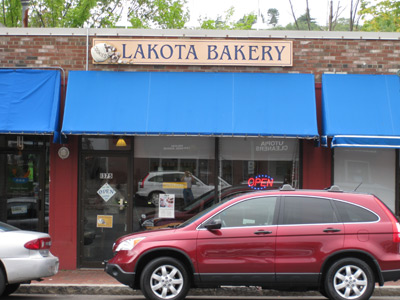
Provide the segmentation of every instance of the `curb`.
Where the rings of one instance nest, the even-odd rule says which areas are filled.
[[[16,294],[69,294],[92,295],[135,295],[142,296],[141,290],[133,290],[127,286],[117,285],[97,285],[75,284],[53,284],[49,285],[37,284],[33,284],[29,285],[21,285]],[[228,287],[230,286],[212,289],[190,289],[188,296],[195,296],[205,295],[210,296],[322,296],[319,292],[314,291],[300,292],[279,291],[273,290],[263,290],[256,287]],[[400,286],[389,286],[385,287],[376,287],[373,296],[400,296]]]

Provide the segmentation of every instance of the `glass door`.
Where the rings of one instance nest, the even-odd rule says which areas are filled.
[[[130,161],[129,155],[121,154],[117,155],[90,153],[82,155],[81,167],[80,198],[80,256],[79,263],[80,267],[100,267],[103,261],[112,257],[112,246],[116,239],[131,230],[129,221],[131,217],[130,182],[130,175],[129,171]]]
[[[48,232],[49,200],[48,194],[45,192],[46,188],[45,182],[46,178],[44,168],[45,155],[44,151],[32,152],[28,151],[18,152],[0,153],[0,170],[2,175],[0,181],[1,201],[0,199],[1,210],[1,221],[25,230]]]

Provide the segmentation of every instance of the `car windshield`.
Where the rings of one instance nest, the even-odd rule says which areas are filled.
[[[15,227],[5,223],[1,222],[0,223],[0,232],[13,231],[19,230],[19,229]]]
[[[189,219],[177,226],[177,228],[181,228],[185,227],[190,224],[191,224],[196,221],[196,220],[200,218],[210,211],[226,202],[229,199],[227,199],[215,204],[208,208],[202,211],[191,218]]]

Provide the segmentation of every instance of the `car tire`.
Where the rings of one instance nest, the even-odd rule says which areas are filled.
[[[156,191],[158,192],[153,192],[149,194],[149,201],[156,207],[160,206],[159,205],[159,195],[161,194],[165,194],[162,192],[160,192]]]
[[[188,272],[183,264],[175,258],[167,257],[161,257],[150,261],[142,271],[140,282],[141,290],[146,299],[155,300],[161,300],[165,299],[174,300],[181,300],[185,299],[190,287]]]
[[[6,287],[6,277],[4,273],[4,272],[0,266],[0,296],[3,295],[4,292]]]
[[[325,280],[325,291],[329,299],[334,300],[366,300],[371,298],[375,285],[374,275],[369,265],[365,262],[356,258],[345,258],[337,261],[329,267]]]
[[[0,295],[4,297],[9,295],[15,292],[20,286],[19,282],[14,284],[10,284],[6,285],[6,286],[2,294]]]

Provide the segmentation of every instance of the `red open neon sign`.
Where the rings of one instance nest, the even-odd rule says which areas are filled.
[[[273,187],[273,185],[274,179],[271,177],[267,175],[257,175],[257,176],[249,178],[248,181],[248,186],[253,189],[257,190],[261,190],[266,189],[269,187]]]

